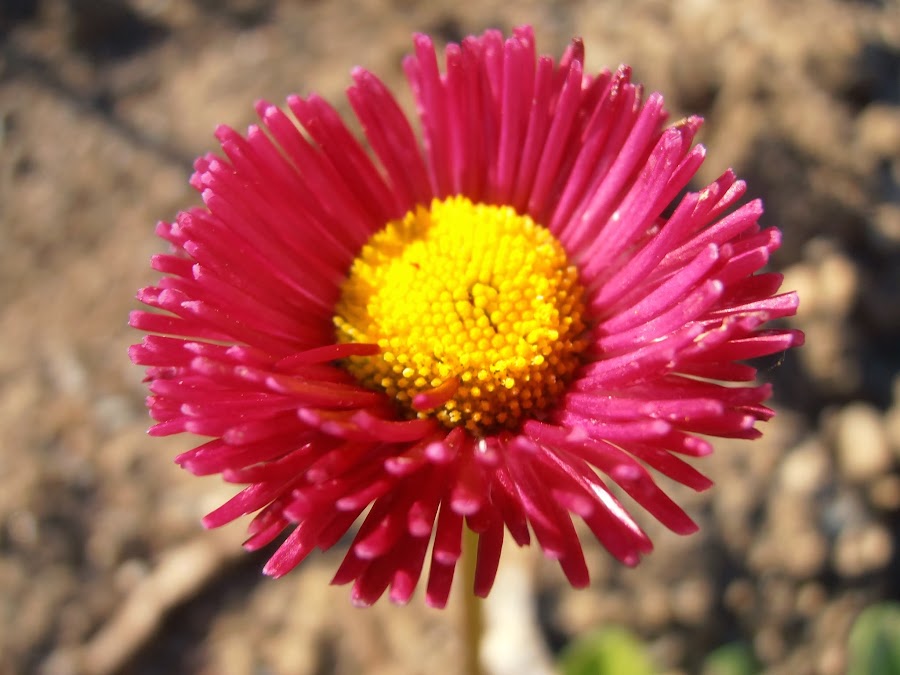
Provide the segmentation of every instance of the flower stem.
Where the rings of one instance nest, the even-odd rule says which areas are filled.
[[[474,584],[477,556],[477,550],[478,536],[466,527],[464,531],[463,550],[463,568],[465,579],[463,591],[464,612],[462,622],[465,662],[464,675],[484,675],[480,660],[480,651],[483,631],[482,600],[474,594]]]

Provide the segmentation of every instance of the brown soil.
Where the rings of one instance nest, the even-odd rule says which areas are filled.
[[[259,575],[264,557],[241,553],[242,524],[207,534],[198,519],[231,492],[216,479],[190,478],[170,460],[191,444],[189,438],[147,439],[141,370],[129,365],[125,348],[140,337],[125,326],[135,289],[152,281],[147,257],[163,248],[152,226],[198,200],[186,184],[193,156],[215,147],[210,133],[219,121],[241,128],[253,120],[253,100],[316,91],[341,105],[350,67],[361,63],[402,89],[399,61],[414,31],[432,32],[444,41],[492,27],[534,23],[542,51],[558,55],[573,34],[585,37],[590,68],[629,62],[650,90],[663,90],[674,116],[697,111],[708,119],[702,138],[710,152],[697,186],[732,165],[768,207],[764,222],[782,226],[785,242],[774,263],[803,298],[795,324],[807,331],[807,347],[763,365],[763,377],[776,382],[778,416],[757,443],[723,443],[704,465],[718,485],[704,495],[674,493],[702,525],[701,533],[684,539],[648,524],[658,549],[638,570],[623,570],[598,548],[587,546],[594,584],[586,592],[568,590],[554,565],[525,556],[512,557],[507,569],[525,571],[523,586],[508,575],[495,603],[535,601],[541,634],[551,652],[593,627],[620,623],[641,635],[664,673],[694,673],[710,648],[736,640],[751,645],[767,674],[841,674],[849,625],[861,608],[881,598],[900,598],[900,351],[900,5],[897,0],[842,2],[835,0],[534,2],[418,3],[401,0],[183,0],[8,0],[0,4],[0,623],[0,675],[200,673],[217,674],[458,673],[456,613],[426,610],[419,595],[405,608],[352,609],[346,589],[327,586],[341,551],[313,557],[289,577],[274,582]],[[491,658],[504,663],[521,651],[511,630],[494,629]]]

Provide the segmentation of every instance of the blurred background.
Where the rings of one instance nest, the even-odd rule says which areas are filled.
[[[360,0],[1,0],[0,10],[0,675],[201,673],[223,675],[460,673],[457,610],[429,611],[418,593],[408,607],[352,608],[347,589],[327,586],[343,551],[314,555],[289,577],[273,582],[259,573],[267,555],[241,552],[244,522],[207,534],[198,520],[234,492],[216,478],[191,478],[171,462],[192,438],[148,439],[142,372],[127,361],[127,346],[141,337],[125,326],[136,288],[153,282],[148,256],[165,248],[153,235],[154,223],[200,201],[187,185],[194,156],[215,148],[212,131],[220,121],[242,130],[253,121],[253,101],[318,91],[345,113],[349,70],[358,63],[376,72],[410,104],[399,64],[414,31],[430,32],[442,43],[493,27],[535,24],[539,51],[558,56],[573,35],[585,38],[588,71],[629,62],[649,90],[663,91],[674,120],[690,112],[707,117],[701,137],[710,154],[693,187],[700,188],[731,165],[767,206],[763,224],[781,226],[785,242],[772,263],[803,299],[794,324],[807,332],[807,346],[761,365],[763,379],[775,382],[777,415],[762,441],[722,443],[700,466],[717,484],[702,496],[663,484],[702,526],[698,535],[678,538],[639,514],[657,549],[637,570],[625,570],[586,538],[593,583],[587,591],[570,591],[557,567],[528,552],[508,556],[490,606],[487,656],[495,672],[543,672],[600,628],[620,631],[661,674],[719,673],[709,654],[737,653],[741,673],[840,675],[848,670],[848,634],[861,610],[900,595],[900,2],[882,1],[567,0],[558,2]],[[530,670],[511,665],[528,653]]]

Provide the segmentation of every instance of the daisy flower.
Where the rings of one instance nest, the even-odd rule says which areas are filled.
[[[586,75],[582,42],[575,39],[559,61],[536,54],[533,29],[522,26],[507,39],[494,29],[445,47],[443,69],[431,38],[420,34],[403,66],[416,102],[418,133],[383,82],[363,68],[354,69],[348,98],[366,138],[356,139],[334,109],[317,95],[287,98],[287,111],[264,101],[256,104],[260,121],[243,136],[224,125],[215,131],[223,153],[198,158],[191,181],[205,203],[157,227],[172,250],[151,260],[162,279],[137,295],[151,310],[133,312],[130,325],[149,333],[129,354],[147,370],[154,437],[186,432],[210,439],[179,457],[178,463],[195,474],[216,474],[245,488],[203,520],[211,528],[255,512],[244,547],[255,551],[289,531],[264,570],[282,576],[317,548],[327,550],[354,532],[333,583],[352,583],[353,602],[370,605],[387,591],[394,602],[407,602],[427,567],[426,602],[445,606],[467,527],[478,540],[474,593],[487,596],[498,567],[506,531],[519,546],[535,543],[559,564],[573,587],[590,581],[574,516],[624,565],[635,565],[653,545],[616,496],[623,493],[677,534],[691,533],[697,525],[656,483],[656,473],[700,491],[711,483],[685,460],[711,453],[710,436],[756,439],[755,423],[773,415],[762,403],[771,393],[744,360],[782,351],[803,341],[800,332],[762,327],[797,310],[796,294],[778,294],[782,276],[760,271],[781,241],[778,229],[759,227],[760,201],[739,204],[746,187],[730,170],[700,192],[684,192],[706,152],[692,142],[702,120],[692,116],[664,129],[667,116],[660,94],[643,95],[627,67]]]

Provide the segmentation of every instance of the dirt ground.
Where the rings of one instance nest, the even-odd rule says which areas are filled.
[[[488,611],[493,628],[487,648],[498,673],[524,651],[537,650],[531,673],[576,636],[603,625],[623,625],[643,638],[662,673],[695,673],[711,648],[737,640],[751,646],[765,673],[841,675],[849,626],[861,608],[900,595],[900,2],[679,0],[412,2],[408,0],[68,0],[0,1],[0,560],[0,675],[146,675],[158,673],[237,675],[457,673],[460,667],[456,609],[429,611],[418,594],[408,607],[351,608],[347,589],[327,585],[342,552],[315,555],[284,580],[262,578],[264,556],[242,553],[243,523],[208,534],[198,520],[232,492],[217,479],[191,478],[171,458],[192,445],[189,438],[149,439],[141,371],[128,362],[126,348],[140,337],[125,325],[136,289],[153,281],[148,256],[165,248],[152,232],[155,223],[200,200],[187,185],[193,157],[215,147],[211,131],[220,121],[241,129],[253,121],[253,101],[316,91],[348,111],[343,95],[352,65],[365,65],[406,95],[399,63],[416,30],[450,41],[485,28],[534,23],[541,52],[559,55],[572,35],[584,36],[590,70],[629,62],[649,90],[663,91],[675,119],[689,111],[707,119],[701,139],[710,149],[697,188],[732,165],[767,206],[764,222],[781,226],[785,243],[774,262],[803,300],[794,324],[807,332],[806,347],[762,365],[762,377],[775,382],[777,416],[762,441],[721,443],[702,466],[718,484],[702,496],[671,489],[701,525],[701,533],[682,539],[645,519],[657,549],[637,570],[622,570],[598,547],[587,544],[592,588],[569,591],[556,566],[525,554],[510,558]],[[519,606],[536,608],[536,625],[523,633],[503,612]]]

